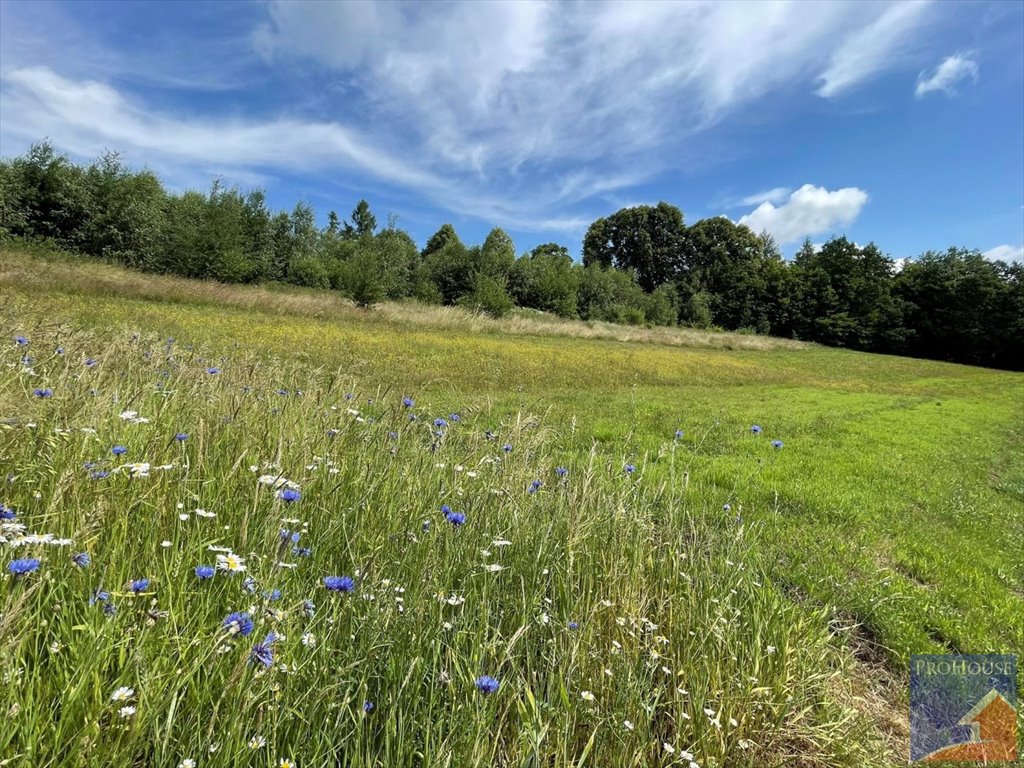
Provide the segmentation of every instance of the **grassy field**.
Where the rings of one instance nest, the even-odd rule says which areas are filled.
[[[527,765],[871,766],[904,760],[901,686],[910,652],[1024,652],[1024,375],[835,350],[763,338],[693,331],[627,329],[525,318],[492,322],[454,311],[389,305],[367,312],[319,294],[158,280],[100,265],[43,259],[10,249],[1,252],[0,462],[9,472],[0,502],[16,511],[0,546],[3,558],[40,558],[39,570],[0,581],[0,708],[9,713],[0,751],[14,765],[240,765]],[[217,562],[213,545],[241,555],[248,570],[199,580],[193,568]],[[301,499],[288,503],[256,479],[286,477],[301,487]],[[249,612],[256,627],[243,638],[222,627],[227,614]],[[11,543],[28,532],[70,538],[74,544]],[[252,650],[272,632],[274,661],[268,669]],[[332,592],[323,577],[352,576],[354,592]],[[501,681],[490,695],[473,685],[484,674]],[[446,521],[441,505],[467,516],[463,526]],[[110,700],[121,685],[134,691],[124,702]],[[149,462],[148,477],[121,466]],[[79,551],[92,558],[87,568],[70,562]],[[135,595],[129,581],[150,579]]]

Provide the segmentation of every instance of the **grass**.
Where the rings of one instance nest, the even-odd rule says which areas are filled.
[[[702,766],[866,766],[898,763],[906,746],[885,737],[911,652],[1018,652],[1024,651],[1023,376],[1013,373],[819,348],[748,336],[609,328],[589,339],[584,324],[481,320],[468,314],[397,307],[366,314],[329,297],[143,277],[111,267],[42,259],[9,248],[0,255],[4,334],[30,337],[34,377],[19,362],[25,348],[5,347],[0,356],[0,461],[14,476],[1,498],[32,531],[74,538],[73,549],[43,547],[40,572],[0,582],[0,708],[14,714],[0,736],[0,754],[32,765],[174,765],[187,756],[205,765],[275,765],[282,756],[306,765],[681,765],[684,749]],[[241,553],[259,587],[249,595],[236,575],[199,583],[190,568],[212,559],[211,544]],[[121,465],[108,453],[115,442],[128,447],[128,459],[175,466],[132,480],[123,470],[94,482],[82,464]],[[266,471],[301,483],[302,500],[288,507],[255,479]],[[272,672],[247,663],[251,646],[272,629],[282,634]],[[218,631],[226,613],[250,608],[258,623],[243,641]],[[299,559],[279,543],[280,527],[303,529],[314,556]],[[328,595],[319,580],[332,573],[358,576],[354,595]],[[120,684],[135,688],[136,715],[122,720],[109,696]],[[112,618],[85,599],[101,582],[120,609]],[[479,695],[472,681],[484,673],[502,680],[496,695]],[[452,528],[438,510],[446,503],[468,515],[466,526]],[[437,439],[429,423],[454,411],[463,416]],[[123,586],[143,576],[153,579],[146,595],[131,597]],[[82,571],[67,562],[71,551],[89,550],[94,563]],[[419,421],[408,422],[402,395],[414,396]],[[148,425],[120,420],[126,408],[150,418]],[[52,399],[31,396],[39,385],[53,388]],[[307,597],[318,605],[311,619],[301,609]],[[247,747],[254,734],[268,740],[261,750]]]

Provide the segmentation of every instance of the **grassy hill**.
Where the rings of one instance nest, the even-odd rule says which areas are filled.
[[[17,512],[0,548],[1,561],[38,556],[40,570],[0,581],[0,709],[14,713],[0,736],[0,754],[36,765],[171,765],[190,757],[203,765],[275,765],[284,757],[304,765],[546,765],[855,766],[895,764],[905,757],[902,686],[910,652],[1024,652],[1024,375],[947,364],[849,352],[760,337],[687,330],[622,328],[522,316],[495,322],[450,309],[391,305],[365,311],[318,292],[196,283],[6,249],[0,252],[1,319],[6,339],[0,357],[0,461],[10,473],[0,501]],[[213,545],[241,555],[248,570],[199,580],[193,568],[216,561]],[[227,614],[247,611],[256,627],[244,638],[222,627]],[[259,476],[294,480],[302,498],[285,502]],[[10,544],[28,532],[72,538],[74,545]],[[252,647],[272,633],[274,664],[267,670]],[[352,576],[352,593],[327,590],[322,577]],[[501,681],[490,695],[473,686],[482,674]],[[466,516],[464,525],[447,521],[441,505]],[[124,703],[109,700],[120,685],[134,689]],[[72,565],[70,555],[85,551],[89,567]],[[128,583],[150,579],[135,595]]]

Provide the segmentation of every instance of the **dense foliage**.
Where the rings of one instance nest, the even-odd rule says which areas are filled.
[[[422,302],[467,306],[499,317],[517,306],[574,318],[634,324],[710,326],[807,340],[835,346],[1019,369],[1024,359],[1024,265],[987,261],[979,252],[955,248],[909,260],[901,269],[872,242],[863,247],[839,236],[817,248],[806,242],[792,261],[784,261],[772,238],[717,216],[686,227],[681,210],[667,203],[627,208],[593,222],[584,238],[582,264],[574,262],[567,249],[555,243],[543,244],[518,258],[509,234],[495,227],[481,245],[465,245],[450,224],[443,224],[422,249],[391,220],[382,229],[364,199],[344,223],[332,210],[325,228],[318,227],[314,209],[300,201],[291,212],[271,212],[261,189],[244,192],[214,182],[209,192],[168,193],[150,170],[133,171],[112,153],[83,168],[42,142],[20,157],[0,162],[0,235],[51,240],[65,248],[150,271],[230,282],[278,281],[337,290],[364,307],[386,299],[414,298]]]

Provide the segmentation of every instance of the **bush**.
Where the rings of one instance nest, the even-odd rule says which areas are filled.
[[[508,294],[504,280],[488,275],[477,273],[474,277],[472,290],[458,301],[459,305],[482,311],[495,318],[503,317],[510,312],[514,305]]]

